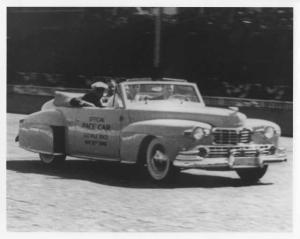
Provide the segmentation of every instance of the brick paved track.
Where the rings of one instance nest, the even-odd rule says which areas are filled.
[[[44,168],[39,162],[38,155],[20,149],[14,141],[17,132],[18,122],[23,116],[15,114],[8,114],[7,132],[8,136],[7,167],[7,226],[9,231],[195,231],[199,232],[212,231],[250,231],[257,232],[264,231],[275,232],[279,231],[286,232],[292,230],[292,138],[281,138],[282,145],[288,148],[288,163],[272,165],[259,184],[250,186],[242,185],[235,172],[209,172],[197,170],[190,170],[180,175],[177,182],[159,187],[135,176],[133,170],[126,166],[68,158],[67,162],[65,167],[57,170]]]

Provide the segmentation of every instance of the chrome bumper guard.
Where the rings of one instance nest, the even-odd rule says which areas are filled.
[[[199,149],[195,149],[187,151],[182,151],[178,154],[173,162],[174,167],[185,168],[216,169],[222,169],[226,170],[241,168],[249,168],[262,167],[267,164],[287,161],[286,154],[286,150],[283,148],[277,148],[274,154],[266,155],[262,153],[265,152],[265,148],[260,148],[260,145],[254,145],[253,147],[256,152],[253,156],[241,156],[240,152],[243,151],[243,147],[238,147],[239,149],[228,147],[228,157],[201,157],[199,154]],[[245,150],[249,149],[248,145]]]

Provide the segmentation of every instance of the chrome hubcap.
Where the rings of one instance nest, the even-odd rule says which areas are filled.
[[[164,173],[168,167],[168,158],[164,152],[163,152],[159,149],[155,149],[151,160],[151,166],[155,172],[156,173],[161,174],[159,173]]]
[[[162,152],[160,150],[156,150],[156,151],[153,157],[153,160],[159,163],[165,163],[168,159],[166,155]]]

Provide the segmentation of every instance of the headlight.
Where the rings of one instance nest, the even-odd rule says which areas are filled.
[[[196,140],[200,140],[204,135],[204,132],[202,128],[195,128],[195,130],[193,132],[193,136]]]
[[[205,129],[198,127],[194,129],[192,135],[194,138],[194,139],[199,140],[203,138],[203,136],[205,136],[209,134],[209,129]]]
[[[275,134],[275,129],[273,127],[269,126],[265,128],[264,133],[265,137],[269,139],[273,137]]]

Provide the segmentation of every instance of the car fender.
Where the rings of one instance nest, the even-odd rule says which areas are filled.
[[[164,146],[169,157],[173,160],[180,149],[193,147],[197,142],[190,136],[184,135],[184,131],[196,127],[200,127],[210,129],[212,128],[209,124],[200,122],[187,120],[167,119],[154,119],[156,120],[151,120],[136,122],[129,125],[122,130],[121,135],[121,144],[120,153],[122,162],[133,163],[140,159],[142,151],[146,148],[153,138],[158,138]]]
[[[65,154],[65,129],[66,123],[64,117],[60,111],[54,109],[50,110],[41,111],[31,114],[25,119],[20,121],[19,134],[18,138],[20,147],[24,148],[30,151],[41,153],[52,154]]]
[[[41,111],[45,111],[48,110],[56,108],[55,107],[54,103],[54,99],[53,99],[51,100],[50,100],[44,103],[41,108]]]
[[[256,143],[263,144],[269,144],[269,143],[273,144],[277,146],[278,145],[278,141],[281,134],[281,129],[279,125],[273,122],[261,119],[248,118],[245,123],[245,127],[251,129],[253,132],[252,136],[252,140]],[[277,133],[274,138],[269,139],[265,138],[263,134],[264,128],[270,126],[274,128]]]

